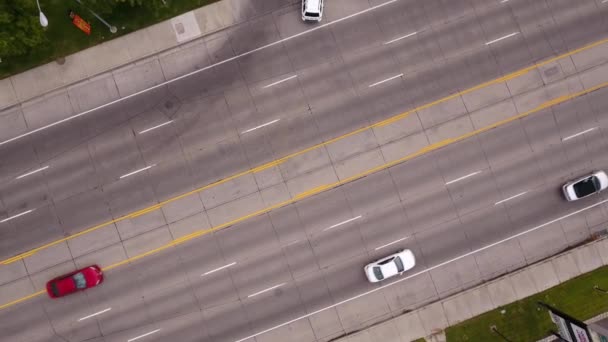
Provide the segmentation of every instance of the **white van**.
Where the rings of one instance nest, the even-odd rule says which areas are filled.
[[[323,0],[302,0],[302,20],[307,21],[321,21],[322,17],[323,7]]]

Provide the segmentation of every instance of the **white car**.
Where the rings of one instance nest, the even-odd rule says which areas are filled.
[[[375,283],[394,276],[399,275],[409,270],[415,266],[415,258],[411,250],[406,249],[376,261],[365,266],[364,270],[367,277],[370,282]]]
[[[574,201],[591,195],[600,192],[608,187],[608,177],[604,171],[597,171],[589,175],[585,176],[567,183],[562,188],[565,198],[569,201]]]
[[[302,0],[302,20],[305,21],[317,21],[317,22],[321,21],[323,12],[323,0]]]

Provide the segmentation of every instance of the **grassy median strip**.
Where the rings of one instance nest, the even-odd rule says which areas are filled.
[[[41,8],[48,19],[49,25],[45,30],[46,42],[35,47],[27,54],[10,58],[3,56],[0,65],[0,79],[13,75],[43,64],[54,61],[79,51],[176,16],[197,8],[213,3],[219,0],[175,0],[167,1],[167,6],[154,10],[144,6],[131,6],[128,2],[107,2],[111,8],[111,12],[95,8],[93,3],[85,1],[81,3],[92,7],[86,7],[73,0],[39,0]],[[91,35],[87,36],[73,25],[68,15],[69,10],[73,10],[91,25]],[[115,34],[110,33],[109,29],[92,14],[89,9],[94,11],[110,24],[116,26],[118,30]],[[28,13],[37,17],[39,12]]]
[[[549,330],[555,330],[555,326],[552,322],[547,311],[536,304],[540,301],[550,305],[578,319],[583,321],[608,311],[608,294],[595,290],[593,286],[597,286],[601,289],[608,289],[608,266],[604,266],[558,285],[542,292],[485,313],[446,329],[447,342],[468,341],[504,341],[489,328],[494,325],[497,330],[511,341],[516,342],[526,342],[539,340],[549,335]]]

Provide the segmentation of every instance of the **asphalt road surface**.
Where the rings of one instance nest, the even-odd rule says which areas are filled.
[[[0,311],[0,329],[8,340],[81,341],[104,335],[104,341],[123,341],[147,334],[141,341],[235,341],[379,287],[367,283],[361,269],[366,263],[402,248],[412,248],[418,260],[414,273],[579,210],[586,210],[531,233],[348,303],[292,323],[293,331],[311,331],[314,338],[323,338],[448,294],[553,253],[588,236],[607,220],[605,206],[588,207],[606,198],[600,195],[575,203],[565,203],[558,189],[567,179],[606,167],[606,90],[601,89],[341,186],[106,272],[106,282],[99,288],[53,302],[41,295]],[[308,147],[584,45],[606,37],[605,8],[598,2],[479,1],[442,3],[401,0],[221,65],[193,77],[1,146],[0,191],[6,218],[31,210],[28,214],[0,223],[0,257],[7,258]],[[301,31],[296,5],[237,28],[215,41],[209,64]],[[132,255],[151,249],[171,229],[115,223],[118,240],[103,246],[107,253]],[[331,165],[329,157],[324,164],[302,160],[278,170],[285,182]],[[428,136],[460,117],[423,116],[419,111],[412,133],[423,132]],[[23,260],[36,291],[59,269],[45,266],[37,269]],[[344,9],[326,3],[326,22],[359,10],[359,0]],[[223,205],[220,192],[199,199],[208,212]],[[50,98],[30,106],[30,111],[60,111]],[[86,251],[75,257],[77,265],[95,261],[95,253]],[[90,245],[104,244],[104,235],[92,235]],[[100,101],[90,94],[83,101]],[[146,230],[147,239],[134,240]],[[170,120],[169,124],[140,133]],[[39,168],[44,170],[19,177]]]

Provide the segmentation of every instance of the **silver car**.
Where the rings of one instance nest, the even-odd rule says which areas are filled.
[[[589,175],[585,176],[569,182],[565,184],[562,188],[565,198],[569,201],[574,201],[591,195],[600,192],[608,187],[608,177],[604,171],[597,171]]]
[[[403,273],[409,270],[415,266],[415,258],[411,250],[406,249],[366,265],[364,268],[365,273],[369,281],[373,283],[378,282]]]

